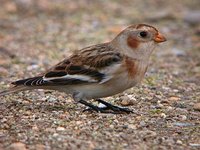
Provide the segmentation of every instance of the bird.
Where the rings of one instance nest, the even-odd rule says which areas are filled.
[[[37,89],[55,90],[60,92],[64,92],[71,95],[75,102],[85,105],[90,110],[102,113],[130,113],[133,111],[127,108],[114,105],[101,99],[103,98],[115,95],[135,86],[142,81],[149,65],[149,59],[152,53],[158,44],[166,41],[166,37],[162,34],[153,26],[146,24],[137,24],[135,25],[131,25],[123,30],[113,39],[111,41],[86,47],[79,50],[74,51],[72,55],[69,56],[57,64],[46,71],[46,72],[34,77],[18,80],[11,83],[13,86],[6,90],[0,92],[0,96],[2,96],[21,91]],[[91,103],[92,98],[104,107],[98,106]]]

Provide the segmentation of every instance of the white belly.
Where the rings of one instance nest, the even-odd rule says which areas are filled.
[[[85,99],[93,99],[111,96],[122,92],[134,86],[141,81],[144,75],[146,68],[146,64],[142,64],[140,68],[141,68],[137,74],[138,75],[132,76],[130,76],[127,71],[128,70],[124,70],[124,68],[117,70],[119,71],[115,73],[115,77],[114,77],[107,81],[103,83],[93,83],[74,85],[68,85],[60,87],[57,89],[56,90],[71,94],[72,94],[75,92],[81,93]]]
[[[94,83],[78,85],[70,86],[64,86],[58,89],[59,91],[63,91],[63,92],[72,94],[75,92],[79,92],[83,94],[86,99],[93,99],[105,97],[111,96],[122,92],[132,87],[138,83],[138,81],[136,80],[129,81],[131,80],[126,77],[128,76],[121,78],[113,79],[108,82],[102,84]]]

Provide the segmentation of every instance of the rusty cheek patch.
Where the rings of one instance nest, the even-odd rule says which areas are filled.
[[[127,39],[127,43],[129,47],[134,48],[136,48],[140,45],[139,44],[138,40],[131,36],[130,35]]]
[[[134,61],[131,60],[127,58],[125,59],[125,63],[128,73],[129,77],[134,78],[136,76],[137,72],[137,67]]]

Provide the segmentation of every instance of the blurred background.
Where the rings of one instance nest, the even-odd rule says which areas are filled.
[[[87,46],[112,40],[120,31],[131,24],[146,23],[156,27],[167,37],[168,41],[159,46],[152,57],[150,66],[146,78],[141,86],[125,92],[125,96],[120,95],[109,99],[115,102],[115,98],[120,102],[124,100],[129,104],[129,99],[142,100],[130,106],[137,110],[142,114],[146,112],[145,117],[135,119],[130,116],[124,116],[112,118],[102,118],[97,115],[88,115],[76,114],[81,110],[74,110],[70,108],[79,109],[74,105],[69,103],[71,99],[60,93],[54,92],[54,96],[47,92],[45,96],[41,90],[39,95],[32,93],[26,95],[27,100],[21,95],[8,97],[2,101],[0,108],[1,114],[1,120],[0,143],[4,147],[17,141],[28,144],[25,146],[38,149],[36,144],[40,143],[39,147],[59,148],[68,147],[75,145],[75,149],[84,145],[92,149],[97,148],[116,148],[139,149],[151,147],[152,148],[166,147],[171,148],[193,148],[191,144],[200,142],[197,128],[190,132],[189,130],[179,129],[189,124],[172,124],[182,121],[197,124],[199,112],[195,110],[200,110],[200,17],[200,0],[106,0],[0,0],[1,4],[0,9],[0,90],[9,87],[8,83],[19,78],[30,77],[44,71],[51,66],[71,54],[73,50],[79,49]],[[168,122],[171,126],[173,131],[166,127],[166,120],[162,120],[166,115],[170,118]],[[40,121],[30,120],[33,113],[42,119]],[[146,134],[156,138],[144,140],[140,135],[146,135]],[[74,139],[66,139],[62,136],[67,136],[74,137],[78,141],[72,142]],[[163,136],[169,138],[163,143],[158,143]],[[148,128],[153,132],[143,133],[143,128]],[[95,135],[87,134],[94,130],[98,130]],[[92,125],[88,120],[92,118],[96,120]],[[98,125],[107,126],[110,130],[108,131]],[[174,134],[177,129],[182,133],[180,134]],[[69,113],[72,118],[65,120]],[[43,110],[47,116],[41,116]],[[127,127],[122,127],[124,123],[128,123]],[[121,129],[126,136],[121,136]],[[25,116],[27,116],[26,120],[20,121]],[[55,132],[60,139],[54,137]],[[129,128],[134,130],[134,133],[129,131]],[[76,127],[80,125],[80,124],[87,127]],[[174,112],[167,112],[173,108]],[[75,118],[76,122],[69,122]],[[118,121],[110,122],[109,119]],[[47,132],[44,128],[50,128]],[[15,114],[19,114],[15,119]],[[155,120],[150,120],[156,116]],[[66,98],[70,99],[66,102]],[[149,127],[145,127],[146,123]],[[64,133],[56,133],[62,131]],[[50,110],[45,107],[50,107]],[[39,98],[37,102],[34,101]]]
[[[57,59],[64,55],[72,50],[77,49],[93,44],[109,41],[124,28],[131,24],[144,23],[148,23],[156,27],[168,37],[168,42],[160,53],[170,51],[175,54],[180,53],[184,53],[187,51],[191,51],[200,47],[199,40],[200,29],[199,25],[200,21],[200,4],[199,0],[179,0],[175,2],[172,0],[154,0],[150,1],[146,0],[142,1],[138,0],[126,0],[122,1],[118,0],[93,0],[95,1],[85,0],[72,1],[68,0],[1,0],[0,19],[0,46],[5,48],[13,55],[24,57],[24,61],[31,59],[36,61],[38,65],[38,59],[42,63],[46,63],[43,57],[46,57],[46,61]],[[3,49],[0,53],[6,53]]]

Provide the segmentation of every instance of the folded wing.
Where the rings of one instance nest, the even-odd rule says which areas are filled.
[[[88,83],[97,83],[102,84],[100,83],[106,82],[112,78],[113,77],[109,74],[109,70],[106,68],[111,68],[118,64],[122,61],[122,56],[118,53],[113,51],[106,46],[103,45],[101,46],[96,45],[96,46],[86,48],[80,51],[80,53],[77,53],[73,55],[68,59],[66,59],[47,71],[44,75],[26,79],[16,81],[11,84],[17,85],[34,86],[46,86],[67,85],[79,84]]]

